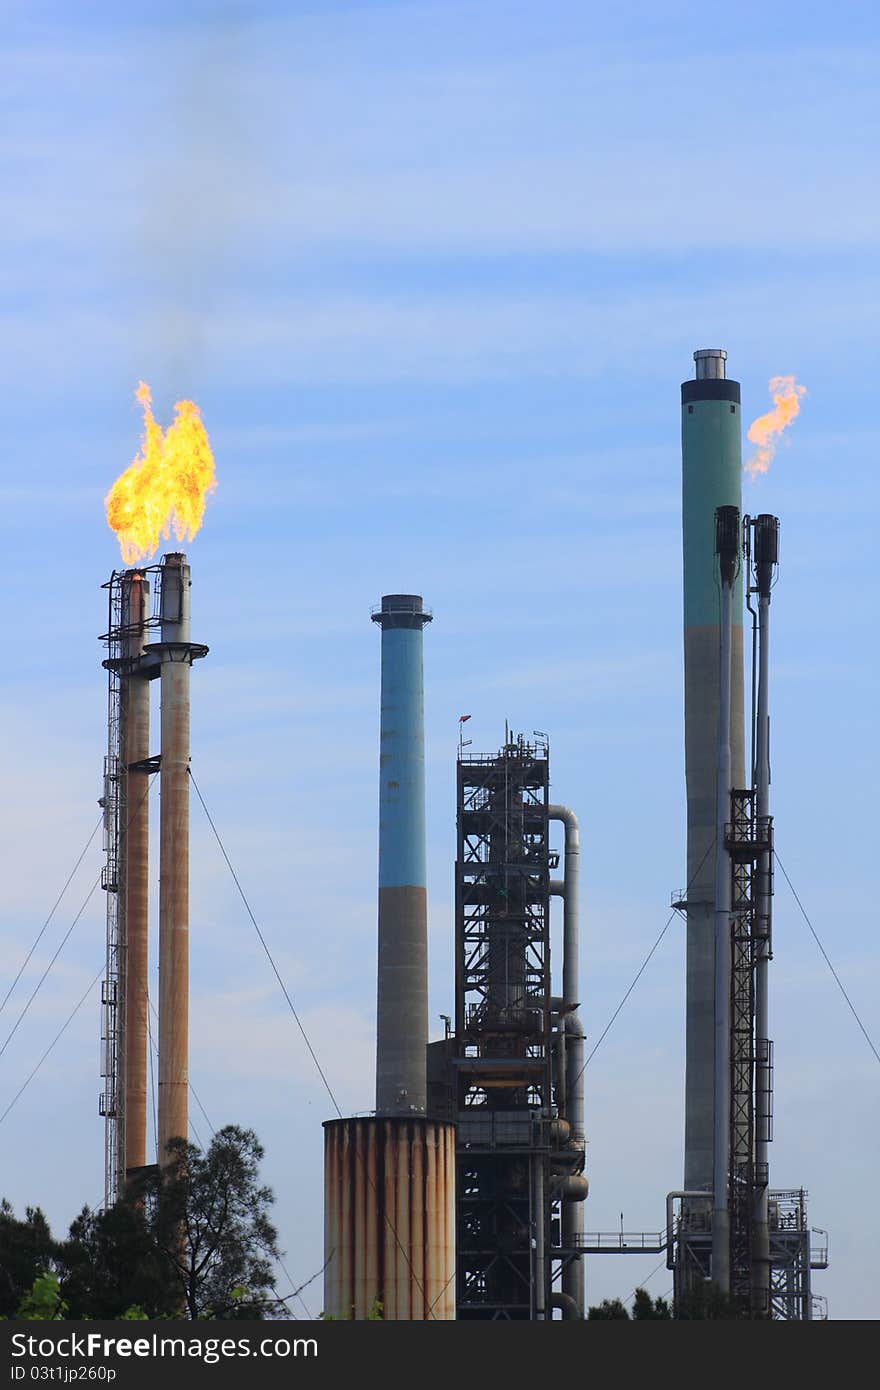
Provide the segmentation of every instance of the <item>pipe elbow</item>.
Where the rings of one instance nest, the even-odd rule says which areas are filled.
[[[571,1295],[557,1291],[551,1294],[550,1301],[551,1307],[562,1309],[564,1320],[582,1320],[583,1315],[575,1299]]]
[[[583,1039],[585,1038],[582,1022],[577,1011],[578,1010],[574,1010],[566,1014],[564,1021],[566,1035],[571,1037]]]
[[[589,1191],[589,1181],[583,1173],[566,1175],[559,1185],[559,1194],[563,1202],[583,1202],[587,1199]]]

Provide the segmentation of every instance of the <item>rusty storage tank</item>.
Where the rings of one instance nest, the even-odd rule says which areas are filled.
[[[325,1122],[325,1313],[336,1319],[365,1319],[380,1304],[383,1320],[455,1320],[455,1130],[451,1124],[415,1115],[346,1118]]]

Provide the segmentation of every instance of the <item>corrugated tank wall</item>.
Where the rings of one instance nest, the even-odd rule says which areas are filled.
[[[378,1116],[325,1121],[325,1241],[324,1312],[336,1319],[365,1319],[378,1303],[384,1320],[452,1320],[455,1316],[455,1133],[452,1125],[422,1117],[386,1117]]]

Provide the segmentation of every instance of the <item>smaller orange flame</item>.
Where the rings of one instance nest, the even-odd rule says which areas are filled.
[[[124,562],[130,565],[151,557],[159,546],[160,538],[169,538],[172,527],[178,541],[192,538],[201,527],[207,494],[216,487],[213,453],[198,408],[192,401],[176,402],[174,422],[164,431],[153,415],[151,394],[147,384],[140,382],[135,396],[144,410],[144,433],[139,452],[130,466],[115,482],[105,500],[108,525],[117,533]]]
[[[745,465],[745,470],[752,478],[767,472],[774,457],[779,437],[783,430],[799,415],[801,398],[808,393],[803,385],[797,384],[793,375],[771,377],[769,388],[774,400],[774,409],[757,418],[750,426],[747,432],[748,440],[759,447]]]

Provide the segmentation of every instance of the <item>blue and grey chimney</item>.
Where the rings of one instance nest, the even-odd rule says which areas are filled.
[[[428,1035],[425,789],[423,659],[423,626],[432,619],[419,595],[386,594],[371,619],[381,626],[381,700],[380,745],[377,1057],[376,1111],[378,1115],[424,1114],[427,1105],[426,1050]]]
[[[695,377],[681,385],[683,478],[685,741],[687,812],[687,962],[686,1007],[685,1161],[684,1188],[711,1191],[713,1179],[715,1092],[714,1062],[715,992],[715,861],[719,719],[721,704],[721,589],[715,547],[715,512],[720,506],[741,509],[742,466],[740,384],[726,376],[726,350],[702,349],[694,353]],[[744,759],[742,575],[735,577],[731,592],[730,786],[744,787]]]

